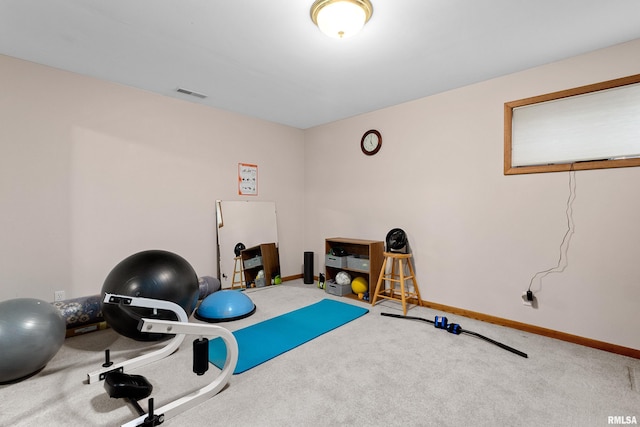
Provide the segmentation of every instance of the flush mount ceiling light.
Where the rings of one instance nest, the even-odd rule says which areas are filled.
[[[373,12],[373,8],[370,0],[316,0],[311,7],[311,19],[319,28],[322,32],[331,37],[338,38],[346,38],[355,34],[361,30],[364,25],[370,18]]]

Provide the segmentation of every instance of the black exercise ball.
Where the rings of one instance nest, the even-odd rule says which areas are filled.
[[[199,282],[195,270],[185,259],[173,253],[160,250],[150,250],[137,253],[128,257],[115,266],[106,278],[102,288],[102,298],[107,293],[138,297],[149,298],[174,302],[183,308],[189,317],[197,305],[199,293]],[[155,316],[152,309],[102,303],[102,313],[109,326],[122,335],[140,341],[156,341],[170,338],[174,335],[140,332],[137,328],[140,318],[146,317],[164,320],[178,320],[174,313],[159,309]]]

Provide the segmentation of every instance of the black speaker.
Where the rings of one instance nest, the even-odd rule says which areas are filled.
[[[304,252],[304,284],[314,284],[313,270],[314,272],[313,258],[314,252]]]

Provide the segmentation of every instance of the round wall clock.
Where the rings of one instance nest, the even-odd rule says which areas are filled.
[[[377,153],[380,149],[382,144],[382,138],[380,132],[376,130],[370,130],[365,132],[361,140],[361,148],[362,152],[366,155],[373,155]]]

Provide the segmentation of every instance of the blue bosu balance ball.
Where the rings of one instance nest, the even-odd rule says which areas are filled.
[[[243,292],[235,290],[222,290],[209,295],[205,298],[197,309],[194,315],[196,319],[212,323],[232,321],[244,318],[250,316],[256,311],[256,307],[252,300]]]

